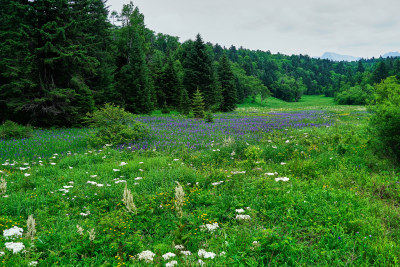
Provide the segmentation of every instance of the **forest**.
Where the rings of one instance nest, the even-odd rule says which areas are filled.
[[[105,2],[98,0],[85,0],[69,1],[65,0],[15,1],[1,0],[0,16],[0,121],[10,120],[20,123],[43,127],[58,126],[80,126],[84,123],[81,117],[106,103],[114,103],[135,114],[147,114],[156,109],[173,110],[188,114],[194,93],[198,88],[204,99],[205,108],[211,112],[232,111],[238,103],[242,103],[248,98],[261,97],[261,101],[271,96],[290,102],[296,102],[304,95],[317,95],[334,96],[339,104],[366,104],[371,94],[373,84],[377,83],[390,76],[400,76],[400,58],[363,59],[357,62],[336,62],[313,58],[306,55],[293,55],[273,54],[268,51],[255,51],[233,46],[228,48],[205,42],[199,33],[193,39],[181,42],[178,37],[152,31],[146,27],[143,15],[133,3],[125,5],[120,12],[110,12]]]

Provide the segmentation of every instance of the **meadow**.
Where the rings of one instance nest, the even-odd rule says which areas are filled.
[[[101,148],[88,148],[85,141],[92,129],[35,130],[33,138],[20,140],[0,141],[0,176],[4,181],[0,187],[0,239],[0,263],[5,266],[147,266],[310,266],[395,266],[400,264],[400,213],[399,206],[400,171],[390,158],[380,152],[368,125],[369,115],[363,106],[339,106],[334,104],[332,98],[305,95],[299,103],[287,103],[270,97],[265,103],[247,103],[239,106],[235,112],[214,114],[214,123],[184,117],[176,113],[166,114],[157,113],[136,118],[150,128],[150,134],[144,141],[119,146],[107,145]],[[18,253],[9,249],[10,241],[23,247]],[[27,220],[31,214],[36,226],[32,232],[32,220],[28,228]],[[19,232],[11,237],[6,234],[12,228]]]

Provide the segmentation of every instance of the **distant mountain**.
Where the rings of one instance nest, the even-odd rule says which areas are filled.
[[[400,57],[400,53],[398,52],[391,52],[387,53],[382,56],[383,58],[392,57]]]
[[[326,59],[334,61],[356,61],[360,59],[361,58],[347,55],[341,55],[336,53],[330,52],[326,52],[319,58],[323,59]]]

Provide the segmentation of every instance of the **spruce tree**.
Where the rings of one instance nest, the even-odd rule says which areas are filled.
[[[199,33],[194,42],[189,42],[186,49],[185,53],[185,57],[183,62],[184,72],[184,78],[183,83],[190,96],[193,96],[197,88],[198,88],[203,95],[204,95],[205,105],[207,109],[217,104],[219,99],[218,92],[216,85],[214,66],[213,67],[212,61],[207,51],[206,45],[204,43]]]
[[[167,61],[163,70],[162,76],[162,80],[161,89],[162,90],[164,95],[165,95],[165,100],[168,106],[170,107],[179,108],[180,101],[179,100],[181,95],[182,85],[179,80],[177,73],[175,69],[174,64],[172,57],[169,54],[167,57]]]
[[[195,118],[204,118],[205,113],[204,110],[204,100],[202,95],[199,89],[197,89],[193,95],[192,106],[193,113]]]
[[[224,54],[221,58],[218,69],[219,83],[220,81],[223,100],[220,106],[221,111],[227,112],[228,111],[232,111],[236,108],[237,98],[237,90],[235,86],[235,78],[231,68],[230,64],[226,55]]]
[[[118,44],[119,54],[119,69],[117,73],[117,89],[120,96],[120,101],[124,106],[126,110],[135,113],[148,113],[153,110],[152,91],[147,63],[145,57],[145,45],[144,43],[146,30],[144,26],[143,15],[139,12],[138,8],[133,6],[132,2],[129,4],[124,6],[120,17],[123,19],[123,26],[119,31],[119,40]]]
[[[179,101],[180,99],[179,107],[179,111],[185,115],[187,115],[190,113],[191,109],[191,104],[189,96],[187,90],[184,88],[182,88],[180,97]]]

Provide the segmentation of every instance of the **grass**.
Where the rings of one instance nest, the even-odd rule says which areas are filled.
[[[282,127],[269,131],[247,133],[248,140],[230,134],[231,139],[216,132],[214,141],[198,149],[176,149],[172,155],[169,149],[143,150],[104,148],[93,150],[84,149],[84,135],[88,130],[63,130],[74,133],[63,139],[51,138],[32,154],[24,146],[35,140],[15,141],[14,150],[3,151],[2,162],[8,159],[8,164],[0,165],[1,175],[7,182],[7,189],[0,208],[0,232],[17,225],[27,231],[26,218],[32,213],[36,221],[36,235],[32,241],[24,235],[14,242],[24,242],[26,253],[13,253],[4,247],[5,239],[0,240],[1,264],[8,266],[24,265],[37,260],[40,266],[58,265],[63,266],[142,266],[147,263],[138,259],[138,254],[147,249],[155,253],[153,261],[147,265],[163,266],[174,259],[182,266],[195,266],[200,258],[208,266],[303,266],[310,265],[327,266],[397,266],[400,255],[400,212],[397,207],[399,202],[400,172],[390,159],[377,154],[372,146],[373,137],[368,130],[368,115],[359,107],[336,106],[328,99],[317,97],[305,97],[301,103],[282,103],[269,99],[265,107],[241,106],[234,114],[218,115],[222,119],[250,119],[254,117],[271,117],[271,113],[297,114],[301,111],[321,108],[330,115],[306,120],[330,120],[331,124],[318,127]],[[182,219],[178,215],[175,204],[175,190],[177,181],[182,185],[185,193]],[[128,213],[122,200],[125,184],[131,190],[137,213]],[[193,254],[186,257],[173,246],[184,236],[189,236],[184,248]],[[184,120],[172,114],[153,124],[154,129],[161,129],[165,119]],[[200,248],[216,254],[213,258],[199,257]],[[212,233],[201,226],[215,223],[219,225]],[[177,255],[167,261],[161,256],[171,251]],[[89,240],[89,231],[95,230],[95,239]],[[236,215],[249,215],[250,219],[240,220]],[[85,230],[80,234],[77,230],[77,224]],[[288,117],[273,115],[274,120]],[[224,122],[216,120],[214,128]],[[282,177],[290,178],[283,181],[275,181]],[[172,146],[183,147],[179,142]],[[177,134],[171,130],[171,136]]]

